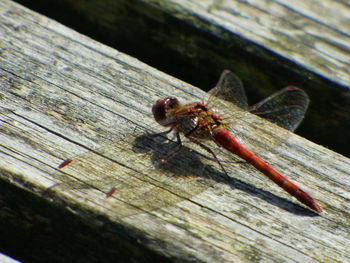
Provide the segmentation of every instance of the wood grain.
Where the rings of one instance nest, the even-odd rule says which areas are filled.
[[[312,103],[305,119],[298,131],[303,137],[329,148],[348,157],[350,156],[349,148],[350,138],[347,132],[350,128],[350,115],[348,109],[350,104],[349,29],[350,6],[344,1],[325,0],[321,2],[313,0],[278,1],[196,0],[150,0],[107,1],[93,0],[89,1],[55,0],[48,1],[42,0],[33,1],[17,0],[25,5],[57,20],[78,31],[139,59],[156,68],[205,90],[209,90],[214,84],[218,76],[225,69],[230,69],[239,75],[245,85],[250,102],[256,102],[281,88],[291,84],[304,88],[311,98]]]
[[[344,157],[222,102],[229,112],[235,112],[233,132],[246,140],[248,147],[316,198],[324,210],[323,215],[317,215],[303,207],[253,168],[224,152],[219,154],[232,180],[224,180],[222,172],[206,153],[189,144],[183,151],[165,163],[158,161],[173,149],[174,142],[165,138],[151,138],[145,133],[161,131],[152,119],[150,108],[155,100],[170,95],[176,96],[187,102],[202,99],[204,92],[148,66],[133,58],[90,39],[8,0],[0,2],[1,29],[0,100],[1,123],[0,128],[1,156],[0,161],[3,210],[0,215],[7,228],[1,228],[7,237],[15,237],[13,228],[22,230],[21,235],[27,237],[30,228],[31,237],[15,240],[19,245],[31,247],[31,256],[39,263],[44,253],[46,262],[68,259],[57,255],[57,249],[67,257],[67,252],[76,251],[68,256],[78,262],[110,262],[117,260],[128,262],[345,262],[350,260],[349,201],[349,176],[350,160]],[[73,158],[73,162],[61,170],[56,167],[66,158]],[[105,195],[113,186],[117,191],[108,199]],[[38,245],[45,241],[51,254]],[[51,240],[57,238],[59,247],[48,241],[48,232]],[[51,227],[71,222],[68,228]],[[27,258],[29,253],[22,252],[20,257]]]

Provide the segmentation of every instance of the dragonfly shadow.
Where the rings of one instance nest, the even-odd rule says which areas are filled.
[[[318,214],[298,204],[293,202],[286,198],[277,195],[245,182],[239,179],[230,177],[230,180],[226,182],[231,188],[243,191],[247,193],[255,196],[271,204],[287,211],[294,214],[304,216],[319,216]]]
[[[149,153],[152,163],[156,168],[168,173],[172,176],[194,178],[198,177],[219,183],[227,184],[234,190],[240,190],[259,198],[275,206],[277,206],[291,213],[304,216],[318,216],[318,214],[306,208],[283,197],[279,196],[238,179],[231,174],[229,179],[226,174],[214,167],[214,161],[206,156],[192,149],[182,145],[181,150],[175,152],[179,144],[163,136],[154,137],[148,134],[142,134],[144,135],[137,136],[133,145],[133,151],[137,153]],[[165,162],[161,160],[166,159]]]
[[[209,174],[213,174],[215,177],[215,170],[213,167],[202,162],[198,154],[195,154],[193,150],[183,145],[179,151],[179,143],[172,141],[165,137],[161,136],[153,137],[152,135],[144,134],[145,135],[138,136],[134,142],[133,151],[137,153],[149,153],[151,161],[154,167],[168,173],[172,176],[202,177],[207,179]]]

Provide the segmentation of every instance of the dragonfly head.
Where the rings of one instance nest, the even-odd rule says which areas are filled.
[[[152,108],[152,112],[155,120],[160,124],[164,126],[169,126],[174,122],[172,117],[168,115],[169,111],[170,111],[180,106],[180,104],[177,98],[173,97],[167,97],[167,98],[159,100],[156,101]]]

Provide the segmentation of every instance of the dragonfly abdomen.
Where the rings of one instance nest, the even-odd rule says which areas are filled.
[[[312,197],[301,189],[287,178],[281,174],[271,166],[266,163],[259,157],[246,148],[242,145],[225,129],[219,129],[215,131],[214,137],[217,143],[227,150],[237,155],[251,164],[257,169],[267,176],[271,180],[273,181],[287,192],[309,207],[318,212],[322,212],[321,208]]]

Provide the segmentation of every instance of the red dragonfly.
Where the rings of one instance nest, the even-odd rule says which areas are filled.
[[[178,99],[174,97],[169,97],[156,101],[152,108],[153,115],[156,121],[161,125],[170,129],[160,134],[166,134],[172,131],[175,132],[179,145],[181,146],[180,134],[197,144],[213,155],[224,171],[226,171],[217,158],[215,154],[208,146],[204,145],[201,141],[206,140],[213,140],[216,144],[237,155],[249,163],[290,194],[307,206],[317,212],[322,212],[321,208],[312,197],[256,155],[242,145],[232,136],[228,130],[228,126],[223,117],[212,112],[206,104],[199,102],[181,105]],[[294,130],[301,122],[308,105],[308,97],[304,91],[296,87],[290,86],[283,89],[251,107],[248,107],[247,99],[241,82],[234,74],[226,69],[222,74],[215,88],[210,91],[210,101],[214,96],[216,97],[234,102],[236,105],[253,113],[263,117],[281,126],[290,130]]]

